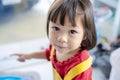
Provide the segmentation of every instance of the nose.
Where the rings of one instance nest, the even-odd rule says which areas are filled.
[[[67,35],[63,34],[62,34],[58,35],[58,36],[57,40],[61,43],[66,43],[67,41]]]

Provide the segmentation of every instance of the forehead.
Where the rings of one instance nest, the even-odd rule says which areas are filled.
[[[79,25],[82,25],[82,20],[80,15],[76,15],[74,19],[75,24],[74,26],[70,20],[70,19],[69,15],[66,15],[64,21],[64,25],[63,26],[67,24],[69,26],[75,27]],[[54,23],[62,25],[60,22],[60,17],[59,15],[57,19],[55,23],[54,21]]]

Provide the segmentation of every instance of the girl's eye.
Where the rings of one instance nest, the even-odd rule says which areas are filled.
[[[71,35],[72,34],[76,34],[77,32],[74,30],[70,30]]]
[[[60,29],[60,28],[55,26],[51,28],[54,30],[57,31],[61,30]]]

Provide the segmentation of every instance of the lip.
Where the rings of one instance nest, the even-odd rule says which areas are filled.
[[[56,47],[61,49],[68,48],[66,46],[62,46],[56,45]]]

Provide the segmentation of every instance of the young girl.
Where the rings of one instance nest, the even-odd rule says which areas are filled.
[[[17,59],[20,61],[25,61],[26,59],[37,58],[46,58],[50,61],[52,62],[54,78],[54,80],[92,80],[92,67],[91,69],[92,60],[91,56],[88,54],[87,50],[89,50],[93,48],[96,44],[96,34],[94,22],[94,18],[93,13],[92,6],[89,0],[55,0],[51,6],[48,13],[47,26],[47,34],[50,41],[50,46],[46,50],[29,54],[14,54],[20,57]]]

